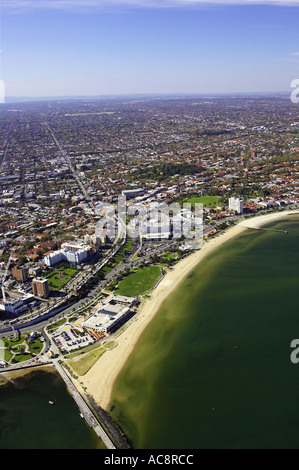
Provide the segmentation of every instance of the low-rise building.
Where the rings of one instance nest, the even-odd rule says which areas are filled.
[[[12,292],[5,289],[6,299],[0,303],[0,314],[1,310],[12,314],[16,316],[26,312],[32,303],[36,302],[34,295],[27,293],[22,293]]]
[[[82,327],[88,330],[94,331],[106,334],[112,333],[118,329],[123,324],[135,313],[134,306],[138,305],[138,300],[134,297],[127,297],[113,294],[108,298],[102,302],[95,308],[93,313],[82,323]]]

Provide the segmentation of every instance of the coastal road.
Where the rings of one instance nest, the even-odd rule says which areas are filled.
[[[108,273],[106,274],[105,279],[99,281],[97,285],[91,288],[88,294],[89,300],[100,292],[110,283],[112,279],[123,273],[127,268],[131,269],[136,267],[144,262],[149,260],[150,255],[161,254],[166,251],[172,246],[175,246],[176,242],[171,241],[166,244],[163,243],[158,247],[153,244],[151,251],[148,246],[143,246],[139,257],[133,260],[132,258],[125,260],[122,264],[115,267]],[[65,307],[62,312],[54,313],[51,317],[52,321],[68,314],[83,306],[85,302],[83,298],[78,301],[70,305]],[[90,278],[94,276],[97,271],[111,259],[119,247],[117,247],[104,259],[97,263],[95,267],[95,271],[88,274],[85,279],[81,281],[81,285]],[[24,331],[31,331],[34,323],[32,323],[25,321],[20,317],[16,326],[17,329],[21,329]],[[49,318],[43,318],[41,311],[35,321],[39,329],[44,327],[49,322]],[[11,334],[11,327],[4,327],[3,329],[0,322],[0,338],[7,336],[7,333]],[[238,215],[239,216],[232,216],[225,221],[229,222],[236,222],[247,219],[246,217]],[[204,233],[208,230],[215,228],[217,229],[217,225],[223,223],[223,221],[215,222],[208,226],[204,226]],[[288,209],[296,209],[299,205],[293,205]],[[260,215],[269,213],[267,211],[261,211]],[[145,250],[145,254],[141,252]],[[53,310],[54,306],[50,308]],[[65,298],[60,301],[67,299]]]

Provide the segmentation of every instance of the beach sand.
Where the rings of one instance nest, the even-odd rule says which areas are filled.
[[[232,238],[246,230],[247,227],[252,228],[257,228],[267,223],[281,219],[291,215],[299,214],[299,212],[291,211],[284,211],[277,213],[269,214],[246,219],[231,228],[208,241],[204,242],[202,248],[177,263],[173,270],[168,272],[153,292],[151,298],[147,300],[136,317],[136,318],[117,339],[117,347],[104,353],[100,358],[85,375],[80,377],[74,381],[79,390],[83,394],[91,395],[98,404],[107,411],[110,401],[114,383],[121,370],[129,357],[142,333],[149,324],[159,310],[162,303],[178,286],[188,274],[203,259],[214,250]]]
[[[56,369],[51,364],[49,365],[40,365],[32,367],[24,367],[23,369],[19,369],[7,371],[1,371],[1,368],[0,371],[0,386],[5,385],[8,379],[12,379],[13,380],[24,376],[31,373],[36,370],[37,371],[43,370],[44,371],[50,373],[56,373]]]

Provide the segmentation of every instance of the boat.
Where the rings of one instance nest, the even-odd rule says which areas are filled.
[[[51,405],[54,405],[54,402],[52,401],[47,402]]]
[[[84,418],[83,414],[81,413],[80,412],[80,417],[83,418]]]

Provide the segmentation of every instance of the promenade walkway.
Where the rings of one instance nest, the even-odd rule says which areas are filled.
[[[63,368],[59,363],[57,359],[52,362],[55,367],[66,384],[69,390],[77,404],[79,409],[89,426],[92,427],[100,439],[104,442],[105,446],[109,449],[116,449],[116,448],[107,434],[82,397],[69,377]]]

